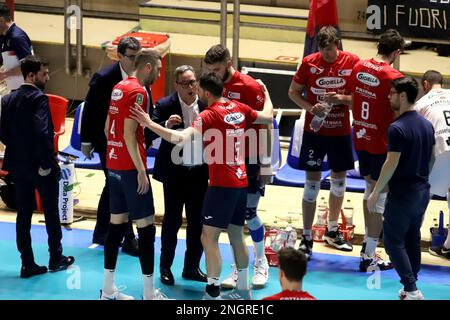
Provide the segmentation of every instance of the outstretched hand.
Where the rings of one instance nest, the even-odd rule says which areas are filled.
[[[143,110],[139,104],[135,103],[130,109],[130,118],[136,121],[141,125],[145,127],[149,127],[150,126],[152,121],[150,118],[149,114]]]

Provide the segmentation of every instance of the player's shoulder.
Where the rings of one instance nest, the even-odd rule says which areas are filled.
[[[355,63],[359,62],[360,60],[360,58],[355,54],[351,52],[347,51],[340,51],[340,55],[341,54],[343,58],[353,61]]]
[[[317,52],[310,54],[306,56],[302,59],[302,64],[305,63],[316,63],[321,60],[321,56],[320,52]]]

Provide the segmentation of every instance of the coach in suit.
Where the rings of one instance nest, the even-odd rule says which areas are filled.
[[[119,43],[117,49],[119,61],[105,68],[94,74],[89,84],[90,88],[85,99],[81,125],[81,132],[82,152],[89,159],[94,151],[98,153],[105,176],[105,185],[102,191],[99,202],[97,212],[97,219],[92,242],[103,246],[110,221],[110,210],[108,180],[108,176],[106,166],[106,138],[104,133],[105,123],[109,107],[112,90],[117,83],[128,77],[134,70],[134,61],[136,56],[141,48],[140,42],[136,38],[130,37],[123,37]],[[134,256],[138,256],[138,246],[133,229],[132,223],[130,219],[125,235],[122,247],[122,251]]]
[[[47,96],[42,92],[49,77],[48,63],[35,56],[29,55],[21,61],[21,69],[25,82],[10,94],[3,97],[2,104],[0,130],[0,139],[6,146],[3,169],[11,173],[15,183],[17,210],[16,233],[17,246],[21,255],[22,265],[20,276],[26,278],[48,272],[46,266],[40,266],[35,263],[30,232],[33,212],[35,207],[35,189],[38,190],[43,204],[50,256],[49,263],[49,270],[54,271],[64,270],[75,261],[72,256],[67,257],[62,255],[62,236],[58,204],[60,169],[56,159],[53,140],[54,130]]]
[[[162,225],[160,269],[161,281],[167,285],[174,285],[174,278],[170,269],[174,259],[178,231],[182,223],[182,214],[184,205],[187,219],[186,248],[182,278],[203,282],[207,281],[206,275],[200,270],[199,265],[203,250],[200,238],[202,230],[201,215],[203,200],[208,184],[208,172],[207,165],[202,163],[202,151],[192,149],[192,154],[185,149],[175,153],[180,155],[181,164],[172,158],[173,144],[163,140],[156,156],[153,178],[163,183],[165,211]],[[174,73],[176,92],[159,100],[156,104],[152,119],[163,126],[174,129],[183,129],[192,125],[194,118],[207,107],[198,98],[195,71],[191,66],[184,65],[177,68]],[[192,155],[197,151],[197,157],[187,157],[188,154]]]

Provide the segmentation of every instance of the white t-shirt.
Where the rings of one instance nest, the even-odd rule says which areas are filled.
[[[431,91],[416,102],[413,108],[425,118],[432,123],[435,131],[435,138],[436,142],[435,149],[435,155],[436,157],[445,152],[450,152],[450,89],[433,89]]]

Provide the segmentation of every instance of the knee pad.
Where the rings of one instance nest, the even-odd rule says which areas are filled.
[[[320,181],[318,181],[306,180],[304,188],[303,199],[303,200],[307,202],[314,203],[316,200],[318,196],[320,189]]]
[[[385,209],[385,205],[387,197],[387,193],[386,192],[384,193],[380,193],[375,205],[375,212],[378,213],[383,214]]]
[[[257,208],[258,206],[261,195],[259,192],[255,192],[257,193],[247,193],[247,208]]]
[[[363,199],[367,201],[370,195],[373,190],[372,185],[370,182],[366,181],[365,182],[365,189],[363,197]]]
[[[255,217],[254,215],[253,218],[246,220],[249,230],[257,230],[259,228],[263,225],[262,221],[255,213]]]
[[[330,181],[331,181],[330,186],[330,192],[337,197],[344,197],[346,186],[346,182],[345,178],[343,179],[339,179],[331,178]]]
[[[256,217],[257,217],[257,208],[253,207],[247,207],[246,210],[245,219],[247,222],[247,224]]]

